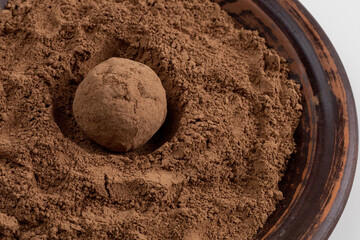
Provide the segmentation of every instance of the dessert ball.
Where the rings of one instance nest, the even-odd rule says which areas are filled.
[[[73,104],[73,110],[75,119],[87,136],[99,144],[112,151],[119,152],[125,152],[138,148],[147,142],[158,130],[162,125],[165,120],[167,112],[166,93],[158,76],[151,68],[141,63],[127,59],[119,58],[111,58],[106,61],[101,63],[91,70],[78,87],[75,96]]]

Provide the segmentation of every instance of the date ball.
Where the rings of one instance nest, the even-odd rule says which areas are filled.
[[[101,63],[91,70],[77,88],[73,104],[73,109],[75,120],[89,138],[108,149],[115,152],[125,152],[133,150],[145,144],[158,130],[164,122],[167,112],[166,93],[158,76],[151,68],[141,63],[127,59],[119,58],[113,58]]]

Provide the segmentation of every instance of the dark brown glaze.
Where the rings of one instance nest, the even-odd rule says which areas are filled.
[[[277,210],[269,219],[267,223],[259,233],[258,239],[286,240],[299,239],[328,239],[343,210],[348,198],[354,177],[357,157],[358,133],[355,105],[349,82],[342,64],[335,50],[326,35],[314,19],[298,1],[290,0],[275,0],[271,1],[263,0],[229,0],[227,1],[217,1],[227,11],[245,28],[259,31],[260,35],[266,38],[269,45],[274,48],[283,56],[288,59],[292,73],[291,77],[301,83],[304,96],[304,105],[305,109],[303,118],[295,137],[298,145],[298,151],[290,161],[288,170],[281,185],[285,198],[278,206]]]
[[[259,31],[260,35],[266,38],[269,45],[275,49],[290,62],[291,77],[301,84],[304,97],[304,112],[301,123],[296,133],[296,140],[298,147],[298,151],[289,162],[288,169],[281,184],[281,188],[284,193],[285,199],[279,203],[277,209],[259,233],[257,239],[265,239],[276,240],[311,239],[320,240],[328,238],[336,224],[343,210],[349,195],[355,173],[358,141],[358,131],[355,106],[349,82],[341,62],[335,50],[326,35],[314,19],[297,0],[216,0],[223,8],[233,16],[242,27]],[[0,0],[0,8],[5,5],[6,0]]]
[[[0,0],[0,9],[3,9],[5,5],[7,2],[7,0]]]

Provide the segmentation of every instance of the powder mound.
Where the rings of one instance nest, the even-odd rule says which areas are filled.
[[[289,78],[287,62],[268,46],[256,31],[250,31],[240,28],[229,15],[222,10],[219,5],[208,0],[86,0],[10,0],[5,10],[0,12],[0,204],[1,217],[12,224],[1,223],[0,239],[127,239],[168,240],[199,239],[203,240],[224,239],[252,240],[284,197],[278,186],[291,155],[295,150],[294,132],[298,125],[302,110],[300,85]],[[168,113],[164,124],[143,148],[128,153],[114,154],[89,140],[76,122],[72,108],[76,90],[89,72],[97,65],[113,57],[130,59],[149,66],[159,76],[166,91]]]
[[[110,58],[110,59],[98,65],[88,73],[77,89],[75,96],[73,105],[74,117],[79,125],[89,137],[101,145],[115,152],[123,152],[135,149],[146,143],[156,132],[161,126],[165,120],[167,109],[165,89],[163,87],[156,73],[144,64],[121,58]]]

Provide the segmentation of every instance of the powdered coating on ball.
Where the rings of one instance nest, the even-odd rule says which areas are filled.
[[[85,134],[96,142],[112,151],[119,152],[125,152],[138,148],[147,142],[157,131],[161,126],[165,120],[167,111],[166,94],[161,82],[156,73],[150,68],[144,64],[127,59],[119,58],[111,58],[106,61],[98,65],[90,71],[78,87],[75,96],[73,104],[73,110],[76,121],[85,133]]]

